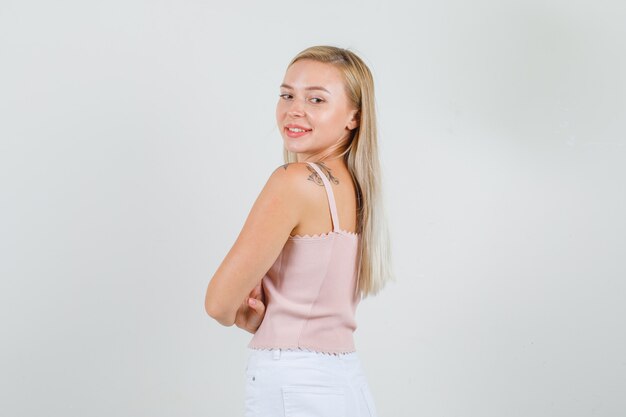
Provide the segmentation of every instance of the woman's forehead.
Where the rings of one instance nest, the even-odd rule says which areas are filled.
[[[327,90],[332,94],[333,90],[337,90],[343,88],[343,80],[340,71],[334,65],[326,63],[310,60],[300,60],[291,65],[287,70],[281,86],[286,88],[303,89],[323,88]]]

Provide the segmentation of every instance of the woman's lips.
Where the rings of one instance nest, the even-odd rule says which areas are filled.
[[[311,132],[311,130],[309,130],[302,132],[294,132],[290,130],[288,129],[290,128],[285,128],[286,135],[292,138],[298,138],[307,134]]]

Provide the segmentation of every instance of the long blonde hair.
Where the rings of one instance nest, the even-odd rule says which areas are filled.
[[[339,156],[343,157],[357,188],[357,231],[360,235],[359,245],[358,272],[356,291],[361,293],[362,298],[377,294],[390,281],[396,281],[392,269],[389,230],[384,208],[381,175],[378,150],[374,87],[372,74],[366,64],[354,53],[346,49],[332,46],[323,45],[309,47],[297,54],[289,63],[288,68],[298,60],[307,59],[334,65],[343,74],[347,96],[354,108],[358,109],[359,125],[352,131],[350,140],[346,142],[345,148]],[[297,154],[283,148],[284,163],[297,162]]]

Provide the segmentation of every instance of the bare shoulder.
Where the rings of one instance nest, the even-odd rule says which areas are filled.
[[[271,175],[276,175],[281,176],[285,178],[301,178],[303,174],[309,173],[313,170],[308,163],[302,162],[291,162],[278,166]]]
[[[304,162],[294,162],[281,165],[274,170],[268,180],[268,186],[275,192],[282,195],[287,195],[291,198],[306,202],[306,200],[311,198],[311,188],[312,184],[323,185],[323,184],[316,171],[308,164]]]

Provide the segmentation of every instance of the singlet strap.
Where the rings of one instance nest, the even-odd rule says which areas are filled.
[[[328,199],[334,231],[337,232],[340,230],[337,211],[336,204],[333,191],[330,183],[328,179],[317,165],[311,162],[305,161],[315,169],[321,178],[325,187]]]

